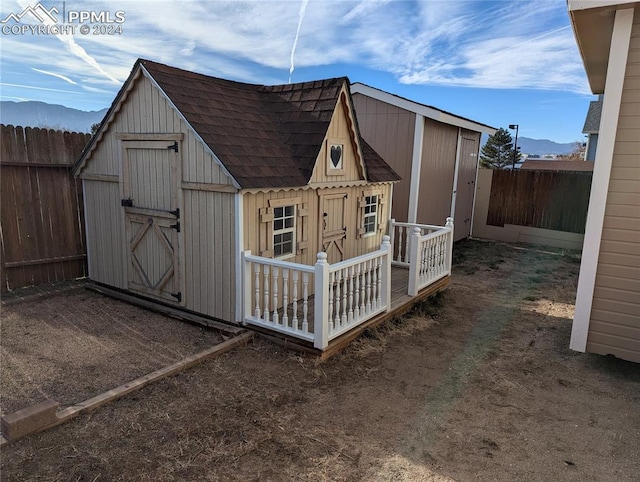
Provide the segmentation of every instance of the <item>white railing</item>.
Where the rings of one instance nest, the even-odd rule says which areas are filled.
[[[410,257],[410,246],[411,238],[415,228],[419,228],[421,235],[431,234],[431,233],[442,230],[443,226],[397,222],[392,218],[389,223],[389,230],[393,252],[392,265],[396,266],[409,267]]]
[[[243,277],[244,318],[245,322],[260,326],[306,340],[313,341],[314,335],[310,322],[310,301],[313,295],[313,280],[316,269],[310,266],[251,255],[250,250],[242,253],[244,270]]]
[[[451,267],[453,243],[453,219],[448,217],[445,227],[424,235],[420,226],[415,226],[409,242],[409,281],[408,294],[415,297],[420,290],[428,286],[442,278],[451,274]]]
[[[324,350],[331,340],[352,329],[379,314],[388,311],[391,306],[391,264],[409,268],[408,294],[415,297],[420,290],[451,273],[451,266],[453,239],[453,219],[448,217],[445,227],[438,226],[390,222],[390,236],[384,236],[380,249],[370,253],[330,265],[324,252],[318,253],[316,265],[310,266],[251,255],[250,251],[242,252],[243,278],[243,298],[244,322],[312,342],[316,348]]]
[[[315,267],[251,255],[250,251],[243,252],[243,306],[245,323],[259,326],[305,340],[312,341],[315,348],[326,349],[330,340],[337,337],[373,317],[389,309],[391,297],[391,262],[389,236],[384,236],[381,248],[374,252],[331,265],[327,261],[326,252],[318,253]]]
[[[328,340],[335,338],[367,320],[389,309],[391,296],[390,269],[390,238],[384,235],[382,244],[379,250],[335,264],[329,266],[328,321]]]

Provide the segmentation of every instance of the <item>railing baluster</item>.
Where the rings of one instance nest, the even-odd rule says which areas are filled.
[[[264,293],[263,291],[264,297],[264,321],[269,322],[270,315],[269,310],[269,265],[264,265],[263,270],[264,285],[263,287]]]
[[[382,258],[378,257],[376,261],[376,266],[377,288],[377,294],[376,307],[382,307],[382,278],[381,274],[382,268]]]
[[[406,227],[402,229],[406,230],[405,231],[405,241],[404,252],[405,256],[404,257],[404,261],[405,263],[409,263],[409,253],[410,233],[410,227]]]
[[[377,267],[377,260],[371,260],[371,302],[372,310],[377,309],[377,290],[378,286]]]
[[[272,269],[273,287],[272,286],[273,300],[273,317],[272,321],[276,324],[280,323],[279,322],[279,318],[278,307],[279,303],[278,296],[278,275],[279,269],[275,265]]]
[[[371,270],[371,261],[367,261],[366,264],[366,313],[370,312],[372,308],[371,299],[371,283],[372,279]]]
[[[341,270],[342,274],[342,284],[343,282],[342,291],[342,305],[341,322],[341,326],[346,326],[347,320],[347,316],[348,308],[347,304],[348,292],[348,268],[344,268],[346,269]]]
[[[292,326],[295,330],[299,330],[298,321],[298,315],[297,311],[298,307],[298,277],[299,273],[297,270],[293,270],[292,273],[292,284],[293,282],[292,291],[293,302],[292,307]]]
[[[259,319],[261,315],[260,302],[260,281],[259,277],[260,273],[260,264],[254,262],[255,281],[254,279],[255,286],[254,290],[255,294],[255,305],[254,316]]]
[[[329,284],[328,307],[328,333],[331,334],[333,330],[334,324],[334,313],[333,309],[334,305],[334,291],[335,273],[331,273],[329,277]]]
[[[283,278],[283,311],[282,324],[286,327],[288,327],[288,321],[289,323],[288,314],[288,299],[289,295],[288,290],[288,283],[289,271],[287,268],[283,268],[282,272]]]
[[[308,333],[308,290],[309,274],[305,272],[303,274],[303,314],[302,329],[304,333]]]
[[[349,297],[348,301],[349,311],[348,309],[347,323],[351,324],[353,322],[354,312],[354,276],[355,266],[351,266],[353,267],[348,268],[349,278],[349,293],[348,297]]]
[[[341,315],[342,303],[341,305],[342,299],[341,293],[342,287],[342,270],[338,270],[336,273],[336,290],[335,294],[336,298],[335,315],[334,327],[337,329],[341,327]]]
[[[403,262],[403,245],[404,231],[405,233],[404,227],[400,226],[397,227],[398,235],[398,239],[397,243],[398,249],[397,257],[396,258],[398,262]],[[396,227],[394,227],[395,231]]]
[[[359,264],[355,266],[355,274],[354,272],[355,282],[354,292],[355,298],[354,303],[355,307],[354,312],[354,317],[357,321],[360,316],[360,301],[361,297],[360,295],[361,285],[360,281],[361,265]]]

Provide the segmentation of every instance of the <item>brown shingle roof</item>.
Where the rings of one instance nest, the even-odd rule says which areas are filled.
[[[145,60],[138,61],[145,68],[185,118],[243,188],[298,187],[308,183],[343,85],[350,86],[346,77],[294,84],[270,86],[247,84],[215,78]],[[375,151],[361,140],[369,182],[398,181],[398,176],[380,157]]]

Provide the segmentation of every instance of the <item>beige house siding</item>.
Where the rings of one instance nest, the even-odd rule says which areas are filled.
[[[319,154],[309,184],[341,184],[360,180],[364,180],[364,175],[360,155],[356,152],[354,124],[355,120],[352,120],[346,101],[346,95],[344,91],[340,94],[340,100],[337,104]],[[343,146],[343,157],[342,162],[343,168],[339,170],[329,169],[330,164],[328,150],[332,144],[339,144]]]
[[[235,194],[192,190],[184,190],[184,227],[183,232],[184,252],[185,304],[186,308],[218,318],[230,321],[235,320],[236,274],[235,207]]]
[[[406,221],[409,207],[409,197],[411,182],[412,159],[416,114],[403,109],[364,95],[356,93],[352,98],[357,115],[360,132],[363,137],[402,178],[400,182],[395,185],[392,209],[392,217],[400,221]]]
[[[232,322],[235,318],[235,284],[236,268],[235,223],[236,215],[232,180],[180,117],[151,80],[140,74],[121,101],[117,115],[102,136],[80,174],[85,186],[87,221],[87,243],[90,250],[88,261],[90,276],[93,280],[123,289],[128,288],[127,277],[128,256],[124,230],[124,216],[120,202],[123,196],[121,170],[123,160],[122,143],[117,134],[183,134],[179,154],[182,174],[178,181],[182,199],[180,222],[182,227],[179,237],[179,262],[180,276],[184,281],[183,304],[186,308]]]
[[[451,200],[453,188],[458,132],[457,127],[439,122],[425,117],[424,128],[422,166],[420,178],[420,193],[418,202],[417,223],[441,225],[451,212]]]
[[[324,220],[321,204],[322,197],[328,194],[343,193],[347,195],[344,204],[344,219],[347,229],[345,243],[345,259],[367,253],[378,248],[386,231],[386,221],[388,217],[388,202],[392,188],[392,184],[357,186],[323,189],[303,189],[271,192],[247,192],[243,194],[244,228],[244,250],[250,250],[254,254],[273,257],[273,230],[271,218],[263,215],[276,201],[291,200],[291,205],[296,205],[296,242],[298,249],[297,255],[284,258],[288,261],[309,265],[314,265],[321,247],[322,224]],[[379,216],[381,227],[376,234],[362,237],[358,235],[358,229],[362,223],[358,200],[365,194],[370,192],[379,193],[382,198],[381,210]],[[302,249],[299,243],[304,243]]]
[[[586,351],[604,354],[612,354],[631,361],[640,362],[640,141],[640,53],[640,15],[636,12],[626,70],[606,207],[600,252],[597,270]]]
[[[126,259],[124,233],[124,220],[120,203],[122,197],[120,184],[116,182],[104,182],[84,180],[83,185],[85,209],[87,251],[89,276],[93,280],[123,289],[127,287]]]
[[[184,135],[181,148],[183,182],[212,183],[232,186],[233,182],[196,137],[160,92],[146,76],[140,75],[120,105],[119,113],[100,140],[91,156],[91,160],[82,170],[81,178],[97,174],[119,176],[122,160],[121,141],[116,138],[117,133],[180,133]]]

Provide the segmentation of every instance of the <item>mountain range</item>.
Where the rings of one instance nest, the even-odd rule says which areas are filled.
[[[80,132],[90,132],[93,124],[101,122],[107,112],[107,108],[97,111],[84,111],[59,105],[35,101],[16,102],[10,101],[0,101],[0,123],[14,126],[47,128]],[[544,139],[533,139],[525,137],[518,137],[518,145],[523,153],[536,155],[555,154],[570,154],[574,149],[575,143],[559,143]]]
[[[0,101],[0,124],[28,127],[36,127],[77,132],[90,132],[93,124],[101,122],[107,111],[107,108],[97,111],[84,111],[63,106],[36,101],[15,102],[11,101]]]

